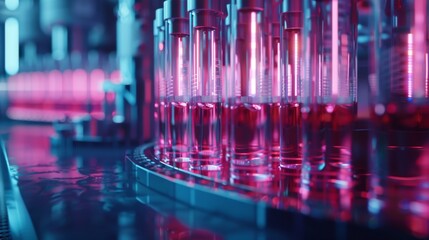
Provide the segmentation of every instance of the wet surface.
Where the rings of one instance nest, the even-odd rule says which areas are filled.
[[[28,125],[9,125],[1,124],[0,129],[1,138],[5,140],[10,162],[12,178],[17,179],[20,191],[39,239],[189,239],[221,239],[215,234],[203,229],[190,229],[180,221],[165,214],[160,214],[152,208],[138,200],[128,188],[124,168],[124,150],[120,149],[72,151],[67,154],[61,151],[51,150],[49,137],[54,133],[50,126]]]
[[[92,148],[69,151],[51,148],[49,137],[54,133],[52,128],[47,125],[0,124],[0,137],[5,141],[8,153],[12,177],[16,179],[22,196],[39,239],[285,239],[320,238],[315,233],[331,232],[329,236],[345,229],[349,232],[344,236],[353,236],[358,232],[363,236],[389,236],[389,239],[413,237],[401,231],[399,236],[394,229],[404,229],[416,237],[427,237],[428,222],[426,215],[422,213],[401,215],[391,210],[389,216],[368,216],[366,212],[368,176],[364,170],[353,173],[356,183],[351,191],[346,194],[342,192],[336,195],[338,199],[351,199],[351,207],[345,209],[347,214],[342,214],[343,208],[332,208],[331,204],[336,205],[337,200],[329,198],[329,204],[321,205],[324,210],[341,210],[337,216],[338,211],[317,214],[319,218],[309,218],[304,215],[315,215],[312,212],[302,215],[303,209],[316,209],[310,200],[306,201],[299,200],[298,186],[293,173],[283,173],[289,176],[278,180],[279,185],[271,186],[281,195],[273,197],[271,205],[283,208],[301,209],[301,211],[280,213],[272,209],[268,219],[269,225],[278,226],[267,230],[258,230],[254,226],[199,211],[177,202],[139,184],[129,184],[124,160],[125,150],[120,148],[96,149]],[[327,214],[338,220],[365,223],[358,226],[353,226],[326,222],[321,216]],[[374,231],[364,226],[374,221],[386,227]],[[360,166],[364,169],[368,166]]]

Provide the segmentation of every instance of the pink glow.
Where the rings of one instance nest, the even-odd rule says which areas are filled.
[[[73,71],[73,97],[73,98],[79,101],[85,101],[87,94],[88,83],[87,82],[88,78],[87,74],[88,75],[86,71],[82,69],[77,69]]]
[[[37,72],[33,72],[31,76],[32,80],[32,86],[33,100],[36,102],[40,103],[45,97],[46,92],[46,88],[45,73],[43,72],[35,71]]]
[[[338,76],[339,72],[338,69],[339,65],[338,52],[338,13],[338,0],[333,0],[332,3],[332,56],[332,94],[334,98],[336,98],[339,92],[339,80]]]
[[[121,74],[120,70],[114,70],[110,75],[110,81],[113,83],[117,84],[121,83]],[[115,93],[111,92],[107,92],[106,95],[106,101],[110,103],[112,103],[114,102],[116,97]]]
[[[121,81],[121,75],[120,70],[116,70],[114,71],[110,74],[110,78],[111,82],[116,83],[120,83]]]
[[[299,37],[297,33],[295,33],[294,36],[294,96],[298,96],[298,88],[299,74],[298,69],[299,59],[298,55],[299,47]]]
[[[250,40],[251,42],[250,71],[249,83],[248,83],[250,87],[249,92],[250,90],[249,95],[256,95],[257,77],[258,76],[257,69],[257,60],[256,62],[257,53],[257,14],[253,12],[251,14],[251,33]]]
[[[428,64],[429,64],[428,59],[428,55],[426,52],[425,59],[425,68],[426,72],[425,77],[425,97],[429,97],[429,85],[428,81],[429,83]]]
[[[182,70],[184,66],[183,57],[183,39],[181,38],[179,38],[178,50],[177,69],[178,69]],[[184,90],[182,85],[183,81],[184,81],[183,76],[180,72],[177,77],[178,77],[178,83],[177,88],[178,92],[178,96],[183,96],[185,92],[185,88]]]
[[[275,63],[273,63],[275,69],[274,74],[276,74],[276,76],[273,76],[273,80],[274,78],[276,82],[274,83],[277,84],[272,87],[274,88],[275,86],[274,96],[281,96],[281,82],[280,78],[281,74],[281,69],[280,65],[281,61],[281,57],[280,42],[276,42],[276,54],[275,59],[276,57]]]
[[[11,101],[15,100],[16,94],[16,81],[18,78],[19,74],[15,75],[13,75],[9,77],[7,82],[8,96]]]
[[[31,85],[32,85],[30,80],[31,76],[30,73],[24,73],[20,81],[20,86],[19,86],[22,90],[20,96],[21,94],[21,99],[23,99],[27,100],[31,98]]]
[[[412,58],[412,63],[421,63],[425,62],[425,56],[427,52],[427,34],[428,30],[427,25],[427,1],[414,1],[414,24],[412,30],[411,29],[412,35],[407,37],[412,38],[411,45],[412,43],[412,55],[408,56]],[[426,95],[425,87],[426,89],[426,80],[425,76],[426,72],[426,66],[422,64],[412,64],[412,80],[413,96],[418,98],[423,97]],[[414,49],[418,49],[418,51],[414,51]]]
[[[212,85],[210,88],[211,91],[210,95],[216,96],[219,94],[215,91],[217,90],[216,85],[218,82],[218,80],[216,76],[216,69],[217,65],[216,60],[216,45],[215,40],[213,36],[210,36],[211,42],[211,47],[212,51],[211,56],[212,57],[211,62],[211,76],[210,82]],[[211,35],[213,34],[211,33],[210,33]]]
[[[412,34],[408,34],[407,51],[407,67],[408,85],[408,89],[407,94],[408,98],[412,98],[413,94],[413,36]]]
[[[323,71],[322,56],[320,53],[318,56],[318,76],[321,78],[323,78]],[[318,96],[322,96],[322,81],[318,81]],[[313,95],[313,92],[312,93]]]
[[[291,66],[292,65],[288,64],[287,69],[287,75],[288,87],[287,85],[288,91],[288,96],[292,96],[292,78],[291,74],[292,74],[291,70]]]
[[[94,69],[90,74],[90,92],[92,101],[102,101],[104,96],[103,90],[102,87],[103,82],[105,79],[105,74],[103,70],[99,69]]]
[[[194,58],[193,65],[193,69],[197,70],[191,74],[193,74],[193,76],[191,76],[194,85],[196,86],[192,86],[192,94],[193,96],[202,94],[199,92],[197,93],[200,89],[201,86],[199,86],[200,82],[200,79],[198,79],[201,75],[201,68],[199,67],[200,65],[201,59],[199,58],[200,54],[199,55],[200,47],[200,41],[201,37],[197,36],[196,35],[195,44]],[[197,31],[196,34],[203,34],[199,31]]]
[[[21,93],[22,89],[20,85],[21,84],[21,80],[23,77],[23,73],[18,73],[20,74],[17,74],[13,84],[15,93],[14,96],[15,96],[15,100],[19,101],[21,97]]]
[[[70,103],[72,100],[72,82],[73,72],[70,70],[65,70],[63,73],[62,84],[63,88],[62,97],[60,98],[63,102]]]
[[[61,98],[62,92],[62,76],[61,72],[57,70],[52,70],[54,71],[50,71],[48,75],[49,95],[51,99],[54,99]]]

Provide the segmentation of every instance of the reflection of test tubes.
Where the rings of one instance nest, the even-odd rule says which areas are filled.
[[[301,111],[303,119],[305,143],[303,145],[307,167],[322,169],[327,164],[339,167],[350,167],[351,132],[350,128],[356,112],[356,73],[355,69],[356,47],[356,1],[340,1],[336,0],[322,1],[305,0],[304,5],[305,10],[304,23],[304,32],[303,47],[304,61],[302,99],[303,107]]]
[[[192,167],[195,170],[207,171],[216,170],[220,170],[221,164],[221,79],[222,43],[221,39],[222,1],[214,0],[188,0],[189,19],[191,23],[190,30],[190,51],[191,62],[190,66],[191,80],[191,102],[190,106],[191,120],[190,130]]]
[[[304,0],[303,38],[302,42],[303,52],[302,90],[301,99],[302,106],[301,110],[302,124],[302,149],[301,196],[306,204],[317,203],[322,192],[334,191],[339,194],[331,195],[342,199],[331,202],[340,206],[325,206],[326,209],[336,209],[345,215],[349,214],[351,201],[350,194],[352,184],[351,158],[352,136],[352,126],[356,113],[356,58],[357,0],[328,0],[324,1]],[[310,211],[315,209],[309,206]]]
[[[155,89],[154,94],[155,99],[154,104],[154,114],[156,149],[158,155],[159,153],[162,160],[163,156],[165,147],[165,93],[166,95],[164,72],[164,61],[165,63],[164,54],[164,38],[165,36],[164,31],[164,27],[163,8],[156,9],[156,15],[155,19],[153,23],[154,39],[154,73],[155,81],[154,85]]]
[[[265,73],[266,67],[265,55],[266,45],[264,38],[263,10],[264,4],[263,0],[257,1],[252,1],[238,0],[236,8],[232,8],[232,15],[236,12],[237,20],[233,19],[232,30],[232,38],[234,42],[234,46],[233,69],[235,69],[234,80],[234,97],[230,108],[231,120],[231,127],[230,156],[232,176],[234,179],[254,181],[270,179],[270,166],[268,152],[269,127],[268,122],[270,104],[269,104],[271,92],[270,85]]]
[[[187,4],[186,0],[168,0],[164,2],[164,14],[165,44],[166,42],[165,57],[166,99],[166,115],[167,119],[166,144],[166,149],[168,152],[168,156],[175,166],[185,167],[189,162],[189,116],[190,84],[188,71],[189,57],[188,44],[189,46],[189,21],[187,15]]]
[[[281,83],[281,109],[280,113],[281,117],[280,162],[280,167],[287,169],[300,169],[302,160],[301,149],[300,145],[301,141],[301,111],[300,107],[301,85],[302,45],[303,9],[303,5],[302,1],[288,0],[283,0],[282,7],[281,48],[282,55],[281,62],[281,72],[283,81]]]
[[[369,205],[369,211],[375,214],[382,212],[395,215],[399,212],[413,211],[412,206],[417,206],[421,209],[428,207],[427,196],[419,195],[428,191],[429,179],[427,174],[429,167],[428,161],[429,143],[429,91],[428,70],[427,66],[429,45],[429,5],[428,1],[412,0],[405,1],[391,0],[372,0],[373,15],[371,33],[374,37],[373,47],[370,52],[373,62],[374,78],[370,85],[374,98],[372,105],[372,130],[371,187]],[[421,210],[414,213],[421,216]]]

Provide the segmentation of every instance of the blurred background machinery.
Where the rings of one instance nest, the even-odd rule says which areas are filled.
[[[152,78],[152,55],[143,52],[152,52],[152,9],[163,5],[154,1],[120,0],[7,0],[0,2],[0,62],[1,90],[0,99],[1,117],[14,120],[53,123],[58,133],[56,138],[71,137],[75,143],[138,143],[149,141],[153,135],[151,114],[153,89]]]

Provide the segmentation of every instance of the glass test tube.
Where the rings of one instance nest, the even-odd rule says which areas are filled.
[[[300,99],[302,92],[302,66],[303,62],[302,53],[302,39],[303,17],[303,1],[283,0],[282,7],[281,50],[282,55],[281,60],[281,72],[282,76],[281,87],[281,109],[280,113],[281,117],[280,162],[280,167],[286,170],[300,170],[302,161],[301,144],[302,137],[301,134],[301,108]]]
[[[304,5],[303,38],[303,51],[302,102],[301,114],[303,128],[302,138],[303,155],[301,175],[301,188],[300,193],[305,205],[311,210],[318,208],[312,205],[328,204],[321,209],[329,211],[329,216],[338,214],[342,219],[350,216],[352,177],[351,161],[352,133],[352,128],[356,113],[356,71],[357,11],[357,0],[329,0],[325,1],[305,0]],[[330,192],[330,200],[321,198],[325,192]]]
[[[278,169],[279,164],[280,144],[280,120],[281,98],[281,72],[280,61],[281,57],[280,42],[280,12],[281,0],[270,0],[265,2],[264,16],[265,20],[265,40],[267,41],[265,50],[266,56],[266,68],[267,80],[271,88],[270,110],[269,117],[269,130],[270,142],[269,147],[270,159],[273,169]]]
[[[181,168],[188,169],[190,161],[189,156],[189,121],[190,81],[188,72],[189,56],[189,21],[187,11],[187,0],[166,0],[164,3],[164,17],[165,41],[166,45],[165,56],[166,99],[166,149],[168,157],[172,165]]]
[[[222,43],[221,39],[222,21],[222,1],[214,0],[188,0],[188,6],[190,25],[190,56],[191,90],[190,117],[191,121],[190,128],[191,156],[191,168],[195,171],[219,171],[221,168],[222,141],[221,136],[221,85]]]
[[[428,197],[423,195],[428,189],[429,177],[429,83],[428,76],[429,26],[429,5],[428,1],[412,0],[405,1],[389,0],[372,0],[373,15],[371,32],[374,39],[370,55],[373,62],[374,78],[369,82],[373,96],[371,116],[373,125],[372,129],[371,186],[369,205],[369,211],[375,214],[381,213],[396,214],[400,211],[410,212],[418,215],[422,213],[411,206],[429,207]]]
[[[233,82],[233,97],[230,102],[230,123],[231,130],[230,151],[231,170],[232,178],[241,181],[265,181],[271,179],[270,170],[270,166],[268,154],[269,136],[268,118],[270,111],[270,85],[265,73],[266,68],[265,53],[267,45],[264,39],[263,10],[264,4],[262,0],[256,1],[252,1],[238,0],[236,8],[232,8],[232,15],[236,14],[237,19],[232,21],[232,34],[234,55],[232,60]]]
[[[164,74],[164,61],[165,63],[164,54],[164,40],[165,36],[164,29],[164,25],[163,10],[163,8],[156,9],[155,15],[155,19],[153,23],[154,41],[154,85],[155,89],[154,94],[155,99],[154,104],[154,112],[155,134],[156,143],[155,150],[156,154],[160,157],[161,160],[166,160],[164,155],[165,145],[165,102],[166,90]]]
[[[221,90],[222,94],[222,145],[223,157],[226,161],[227,150],[229,138],[229,121],[230,123],[229,115],[230,117],[228,100],[232,97],[231,84],[233,70],[232,69],[232,58],[233,54],[230,54],[233,52],[232,47],[231,30],[232,12],[231,10],[233,3],[231,4],[227,4],[226,7],[227,12],[224,23],[225,23],[223,48],[224,50],[223,54],[224,60],[224,67]]]

